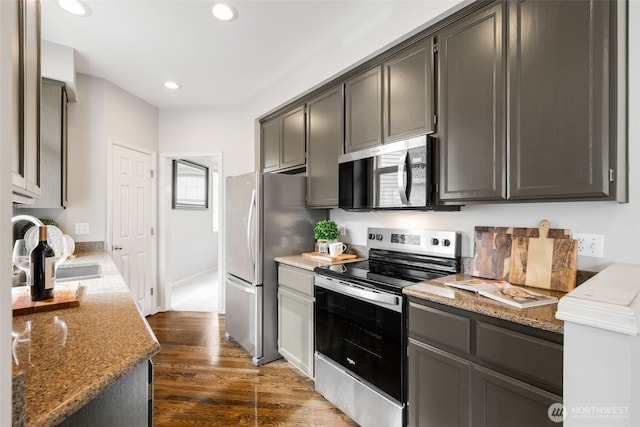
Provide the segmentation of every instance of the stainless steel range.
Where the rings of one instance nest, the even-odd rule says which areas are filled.
[[[368,228],[369,257],[367,261],[315,268],[315,386],[317,391],[362,426],[405,426],[407,345],[405,311],[405,298],[402,293],[402,288],[422,281],[460,272],[460,234],[456,232]]]

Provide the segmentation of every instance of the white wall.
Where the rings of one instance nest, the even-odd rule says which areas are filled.
[[[21,212],[54,219],[66,234],[71,235],[76,242],[107,241],[107,191],[109,139],[131,144],[156,152],[158,148],[158,109],[102,79],[80,74],[77,77],[78,92],[82,94],[78,101],[68,104],[68,209],[21,209]],[[90,235],[75,235],[74,223],[90,223]]]
[[[201,153],[223,153],[223,176],[232,176],[248,172],[254,169],[253,155],[254,143],[253,139],[247,137],[247,132],[241,120],[243,110],[237,107],[229,107],[227,108],[169,108],[160,110],[159,141],[159,149],[161,153],[177,153],[181,152],[188,153],[196,152]]]
[[[191,160],[209,168],[209,207],[205,210],[179,209],[171,209],[169,217],[167,232],[171,234],[170,257],[169,261],[171,265],[169,283],[173,284],[183,279],[217,268],[218,262],[218,235],[217,226],[214,222],[213,210],[218,208],[212,195],[219,190],[211,185],[212,175],[218,166],[211,160],[196,158]]]

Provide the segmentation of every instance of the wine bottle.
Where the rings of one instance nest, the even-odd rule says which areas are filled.
[[[31,279],[32,283],[31,290],[31,297],[32,301],[39,301],[53,298],[54,294],[54,284],[55,280],[54,275],[55,254],[53,249],[47,243],[47,226],[39,226],[39,244],[30,252],[30,259]]]

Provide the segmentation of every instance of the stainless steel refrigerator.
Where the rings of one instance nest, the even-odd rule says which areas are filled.
[[[256,366],[281,358],[277,350],[277,268],[274,257],[297,254],[312,251],[314,247],[313,227],[316,221],[327,218],[328,212],[323,209],[305,209],[306,177],[297,175],[251,173],[226,178],[226,255],[225,296],[226,314],[225,318],[226,336],[236,341],[250,353]]]

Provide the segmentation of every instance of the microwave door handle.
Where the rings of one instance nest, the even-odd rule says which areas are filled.
[[[256,191],[253,189],[249,210],[247,228],[246,235],[246,239],[247,247],[249,254],[252,266],[255,271],[255,261],[253,247],[251,238],[251,234],[253,222],[253,216],[256,205]]]
[[[398,190],[402,205],[408,205],[407,190],[407,186],[406,188],[404,180],[404,176],[406,169],[406,165],[408,153],[408,150],[404,150],[403,154],[398,164],[398,177],[397,175],[398,183]]]

